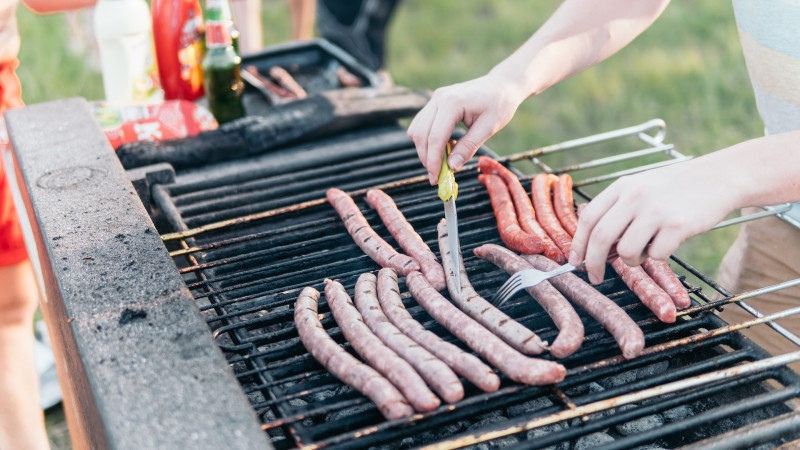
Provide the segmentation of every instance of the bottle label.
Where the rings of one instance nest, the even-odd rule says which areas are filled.
[[[206,26],[206,44],[207,48],[215,48],[226,47],[232,45],[232,41],[228,24],[217,22],[208,22]]]
[[[178,59],[180,66],[180,78],[190,84],[195,90],[202,86],[202,70],[201,66],[202,54],[202,42],[204,31],[202,17],[195,14],[194,10],[189,9],[179,36],[178,55]]]

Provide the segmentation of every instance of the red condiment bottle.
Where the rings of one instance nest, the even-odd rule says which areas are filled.
[[[202,66],[204,30],[202,11],[198,0],[151,0],[151,12],[153,23],[153,32],[159,75],[165,99],[181,99],[193,101],[204,95]]]

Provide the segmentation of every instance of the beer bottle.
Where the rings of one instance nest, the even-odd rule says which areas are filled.
[[[229,13],[229,7],[226,0],[206,0],[206,50],[202,63],[205,90],[209,105],[209,109],[220,124],[245,116],[242,98],[244,87],[240,74],[241,59],[233,46],[230,32],[232,25],[230,14],[225,14],[226,9]]]

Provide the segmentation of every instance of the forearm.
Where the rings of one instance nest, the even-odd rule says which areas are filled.
[[[539,30],[511,55],[491,70],[490,74],[516,86],[521,101],[609,57],[625,46],[652,24],[667,5],[670,0],[566,0]]]
[[[705,166],[712,170],[714,181],[729,186],[731,192],[734,209],[751,206],[761,206],[800,201],[800,137],[800,130],[795,131],[761,137],[743,142],[723,150],[704,156]]]
[[[96,4],[97,0],[22,0],[22,3],[28,8],[38,14],[44,14],[60,12],[84,8],[92,6]]]

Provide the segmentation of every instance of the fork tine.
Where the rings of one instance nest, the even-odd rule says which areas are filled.
[[[507,280],[495,294],[492,299],[492,304],[496,306],[500,306],[501,305],[510,298],[518,291],[520,286],[522,283],[522,278],[518,274],[514,274]]]

